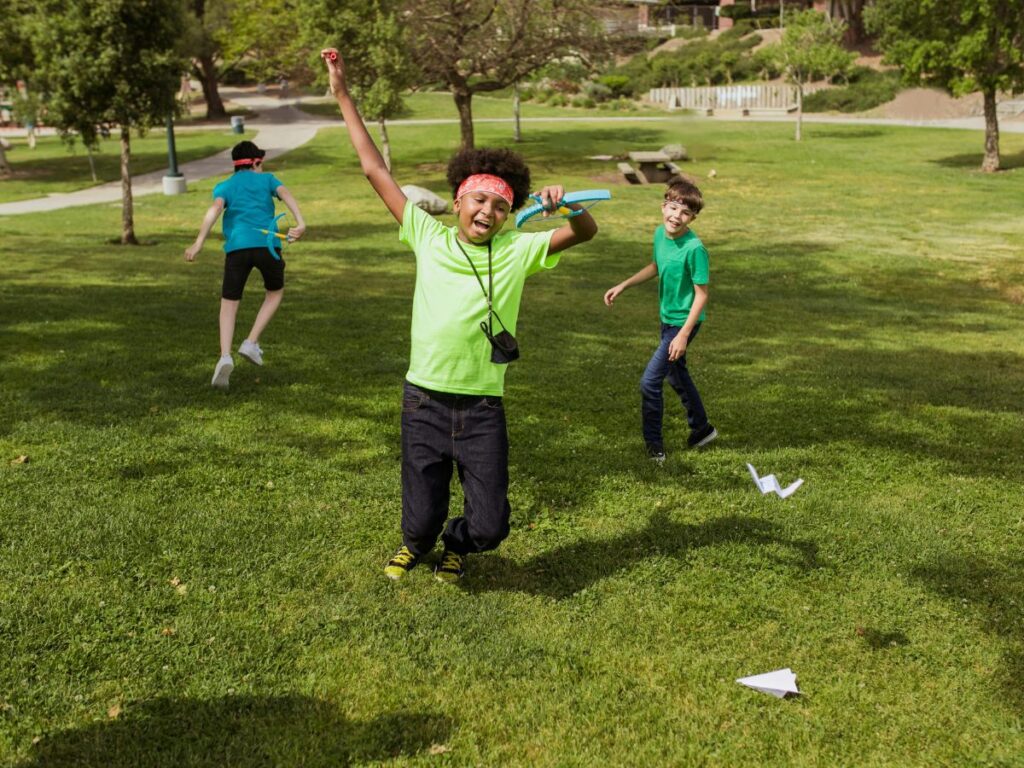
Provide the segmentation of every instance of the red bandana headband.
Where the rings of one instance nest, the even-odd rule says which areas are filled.
[[[257,162],[262,161],[262,158],[246,158],[242,159],[233,161],[233,167],[239,167],[246,166],[255,164]]]
[[[504,200],[512,207],[514,196],[511,186],[501,178],[490,174],[474,174],[465,179],[459,187],[455,197],[456,201],[466,194],[473,192],[486,192],[494,194]]]

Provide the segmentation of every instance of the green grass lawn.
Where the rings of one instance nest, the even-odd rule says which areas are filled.
[[[425,567],[393,586],[380,570],[400,540],[399,403],[407,360],[414,265],[337,129],[270,166],[296,194],[309,224],[308,239],[289,248],[286,303],[263,339],[266,366],[236,368],[229,394],[211,390],[222,257],[213,241],[192,266],[183,261],[216,180],[195,183],[186,196],[137,200],[137,232],[157,245],[131,249],[106,244],[120,232],[117,204],[5,219],[0,308],[0,762],[21,766],[654,765],[1024,765],[1024,311],[1023,136],[1002,137],[1012,172],[980,175],[980,133],[879,127],[807,126],[808,141],[794,144],[791,125],[681,121],[673,123],[530,125],[522,146],[539,183],[613,187],[614,199],[594,209],[602,232],[527,284],[518,335],[524,355],[507,373],[514,531],[497,552],[473,558],[461,589],[436,584]],[[605,309],[602,292],[646,263],[659,213],[660,188],[621,186],[610,165],[582,159],[672,142],[687,145],[708,204],[695,226],[712,254],[709,318],[689,357],[720,440],[705,453],[684,452],[686,429],[679,405],[668,397],[668,462],[659,469],[645,459],[639,434],[638,380],[657,339],[657,287],[647,283]],[[391,132],[398,179],[443,191],[443,162],[458,143],[456,126],[396,127]],[[734,678],[789,666],[804,695],[781,701],[737,685]],[[744,463],[806,485],[787,501],[756,492]],[[507,144],[508,125],[480,124],[479,143]],[[242,307],[242,325],[251,322],[261,294],[254,275]]]
[[[120,143],[115,135],[102,141],[94,157],[98,181],[93,183],[87,154],[80,142],[70,147],[55,136],[39,137],[36,149],[29,149],[25,138],[12,138],[14,147],[7,155],[14,175],[0,181],[0,203],[69,192],[120,179]],[[179,164],[209,156],[230,147],[239,140],[239,136],[224,128],[206,131],[177,131],[175,141]],[[142,174],[168,167],[166,133],[160,130],[148,133],[144,138],[131,137],[132,175]]]
[[[418,92],[405,95],[405,110],[398,119],[458,119],[458,113],[451,94],[447,92]],[[551,117],[621,116],[625,115],[664,116],[664,112],[656,109],[643,107],[638,104],[635,108],[627,110],[590,109],[570,107],[557,107],[523,100],[521,104],[521,116],[525,118]],[[512,102],[510,98],[475,95],[472,101],[474,119],[512,119]],[[340,119],[337,105],[332,99],[315,97],[304,99],[299,106],[302,110],[318,116]]]

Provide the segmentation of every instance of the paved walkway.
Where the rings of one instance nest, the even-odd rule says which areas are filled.
[[[225,88],[224,96],[233,102],[259,112],[259,118],[247,121],[248,127],[258,129],[253,139],[262,149],[267,149],[267,157],[271,159],[301,146],[314,138],[320,128],[342,126],[341,118],[329,119],[315,117],[297,108],[293,99],[284,101],[274,96],[231,91]],[[53,211],[69,207],[121,201],[121,184],[119,180],[69,193],[55,193],[47,197],[0,204],[0,216]],[[836,124],[881,125],[962,129],[984,131],[984,121],[981,117],[922,121],[807,114],[803,117],[806,124]],[[190,183],[214,176],[225,175],[231,166],[229,149],[212,156],[184,164],[178,167]],[[607,116],[523,118],[523,122],[536,123],[581,122],[618,122],[622,121],[661,122],[679,120],[678,116]],[[133,197],[163,192],[164,170],[132,177]],[[793,115],[745,117],[737,115],[717,116],[709,119],[735,121],[794,122]],[[423,125],[458,124],[458,119],[395,120],[392,125]],[[1002,120],[999,129],[1004,133],[1024,133],[1024,121]],[[477,123],[509,123],[512,118],[484,118],[473,121]]]
[[[336,126],[339,122],[317,119],[300,110],[290,103],[282,104],[279,99],[259,96],[245,97],[232,96],[233,101],[255,110],[261,110],[260,117],[249,122],[247,127],[255,128],[257,132],[253,139],[261,148],[266,149],[268,158],[276,157],[309,142],[321,127]],[[0,204],[0,215],[46,212],[69,207],[98,203],[119,202],[122,196],[121,180],[66,193],[55,193],[46,197]],[[230,148],[214,155],[180,165],[179,169],[190,183],[213,176],[224,176],[231,168]],[[166,169],[132,177],[133,198],[163,192],[162,180],[166,173]]]

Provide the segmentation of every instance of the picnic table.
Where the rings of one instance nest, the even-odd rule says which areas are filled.
[[[637,165],[637,171],[647,183],[655,183],[667,181],[677,170],[671,162],[672,158],[667,154],[661,151],[636,151],[628,153],[629,159]]]

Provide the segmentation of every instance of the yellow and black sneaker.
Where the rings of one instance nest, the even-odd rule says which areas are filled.
[[[389,579],[396,580],[400,579],[417,564],[418,559],[404,544],[389,561],[384,568],[384,573]]]
[[[435,578],[439,581],[447,583],[455,583],[464,575],[465,556],[445,549],[440,560],[435,566],[434,571]]]

